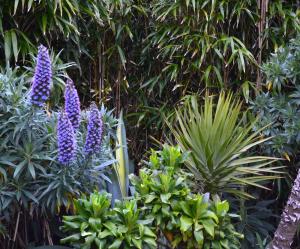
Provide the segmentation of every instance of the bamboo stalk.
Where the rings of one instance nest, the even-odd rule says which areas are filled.
[[[265,28],[267,24],[266,14],[268,10],[268,6],[269,0],[257,0],[258,8],[260,11],[260,16],[259,21],[257,25],[258,29],[258,54],[257,59],[258,65],[261,66],[262,62],[263,40],[263,35]],[[256,86],[257,90],[260,90],[262,86],[262,76],[261,72],[260,67],[257,68],[257,73]]]

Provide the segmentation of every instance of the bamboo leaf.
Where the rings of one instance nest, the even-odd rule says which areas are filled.
[[[18,59],[18,52],[19,54],[18,46],[18,42],[17,37],[15,31],[11,31],[11,35],[12,43],[13,50],[15,61],[19,60]]]
[[[14,10],[13,15],[15,15],[19,4],[19,0],[14,0]]]
[[[10,31],[6,31],[4,35],[4,45],[5,55],[6,63],[8,64],[11,57],[11,33]]]
[[[123,51],[121,47],[117,45],[118,52],[121,60],[121,62],[123,66],[124,70],[126,70],[126,59]]]

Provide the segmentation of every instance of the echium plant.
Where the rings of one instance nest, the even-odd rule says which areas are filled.
[[[115,125],[117,120],[112,116],[112,112],[102,107],[100,111],[107,131],[101,142],[101,152],[89,160],[75,151],[83,152],[85,133],[86,128],[81,124],[77,133],[75,142],[74,130],[65,109],[60,113],[50,108],[51,116],[43,109],[43,105],[39,106],[31,104],[30,91],[26,85],[34,70],[40,72],[38,69],[30,68],[23,74],[19,67],[12,70],[7,67],[5,73],[0,72],[0,187],[0,235],[4,225],[8,236],[0,236],[0,247],[8,249],[17,248],[26,248],[31,245],[46,244],[51,243],[42,236],[37,237],[32,235],[37,234],[45,228],[45,224],[49,224],[49,234],[54,234],[55,224],[60,220],[60,216],[73,205],[73,198],[79,197],[80,193],[87,194],[97,187],[105,187],[108,176],[109,167],[114,161],[110,144]],[[51,61],[53,73],[51,91],[56,91],[58,81],[62,83],[65,76],[64,66],[57,57]],[[33,232],[28,236],[22,233],[29,226]],[[15,231],[17,231],[16,241],[12,242]],[[22,210],[22,215],[17,219],[19,210]],[[55,96],[62,96],[59,94],[51,94]],[[43,89],[39,85],[37,89]],[[47,100],[47,104],[52,101]]]
[[[70,163],[74,158],[75,154],[76,141],[75,139],[74,130],[70,121],[66,113],[62,112],[59,115],[57,128],[58,144],[58,150],[59,152],[58,159],[60,163],[66,165]]]
[[[34,105],[41,107],[49,97],[51,84],[52,74],[51,61],[49,55],[48,50],[45,46],[41,45],[40,45],[38,49],[37,63],[36,64],[35,71],[33,79],[31,93],[30,98],[30,102]]]
[[[65,91],[65,96],[64,94],[65,100],[65,111],[74,129],[74,133],[79,127],[80,121],[80,102],[77,90],[76,89],[72,80],[68,78]]]
[[[86,140],[84,148],[84,151],[86,155],[91,155],[95,153],[100,150],[102,135],[103,124],[101,115],[99,110],[95,103],[93,102],[90,107],[90,113],[88,125],[87,130]]]

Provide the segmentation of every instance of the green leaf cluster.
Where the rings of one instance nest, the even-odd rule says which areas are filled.
[[[137,207],[136,200],[127,200],[123,202],[116,202],[115,207],[110,209],[111,204],[110,195],[104,192],[100,193],[95,192],[88,197],[76,200],[74,200],[75,210],[75,214],[71,216],[64,216],[62,230],[65,232],[71,233],[71,235],[61,240],[62,243],[70,243],[77,248],[87,249],[94,248],[103,248],[113,249],[122,248],[126,249],[133,248],[143,249],[142,248],[156,249],[156,236],[151,227],[145,224],[147,222],[141,219],[140,211]]]
[[[102,151],[94,158],[88,161],[79,153],[76,161],[69,167],[63,167],[57,163],[57,147],[56,132],[57,112],[50,110],[45,111],[32,107],[27,99],[28,93],[26,82],[28,75],[24,74],[19,75],[17,70],[9,70],[4,74],[0,74],[0,87],[1,91],[0,96],[0,109],[1,113],[0,118],[0,139],[1,143],[0,152],[0,171],[2,177],[0,183],[0,190],[3,194],[0,198],[0,212],[7,210],[13,210],[10,205],[14,206],[14,204],[29,207],[29,203],[37,205],[37,208],[48,209],[54,212],[62,205],[66,207],[71,205],[72,196],[78,195],[80,191],[85,191],[95,184],[102,175],[101,171],[96,171],[95,166],[99,165],[105,161],[109,161],[111,152],[107,146],[107,141],[104,139]],[[78,136],[78,150],[82,149],[85,131],[82,126]],[[82,124],[87,122],[84,116]]]
[[[168,125],[181,149],[185,152],[190,152],[186,165],[187,169],[193,174],[195,180],[195,184],[199,183],[205,192],[216,193],[230,193],[245,198],[252,197],[246,192],[239,188],[242,186],[252,186],[266,188],[261,184],[269,179],[275,179],[280,167],[272,165],[277,159],[272,157],[256,155],[249,152],[258,145],[271,139],[271,137],[265,138],[260,137],[262,129],[252,132],[255,122],[244,122],[242,115],[242,103],[234,98],[232,94],[225,95],[223,91],[215,104],[213,97],[207,94],[204,99],[204,103],[200,106],[196,96],[192,96],[187,100],[186,104],[176,111],[177,123]]]
[[[279,48],[264,65],[263,69],[266,76],[266,87],[270,90],[260,93],[251,103],[251,108],[254,115],[258,117],[258,122],[254,128],[256,130],[268,123],[272,123],[273,124],[263,131],[263,136],[272,136],[275,138],[260,146],[268,155],[280,157],[284,157],[290,161],[297,161],[297,157],[299,153],[300,137],[300,121],[299,117],[300,93],[299,77],[300,71],[300,36],[290,41],[288,46]]]
[[[141,170],[139,177],[133,177],[131,179],[136,191],[135,196],[138,200],[143,211],[148,220],[152,220],[158,234],[163,234],[172,248],[240,248],[239,239],[242,236],[236,232],[231,222],[229,211],[229,204],[225,201],[220,201],[217,197],[213,200],[209,200],[209,194],[202,195],[198,194],[192,194],[187,184],[188,174],[181,170],[186,159],[187,155],[180,152],[179,147],[164,146],[163,150],[159,152],[152,151],[147,167]]]
[[[21,73],[19,68],[9,69],[0,73],[0,214],[1,226],[6,227],[7,236],[0,240],[0,247],[7,248],[13,235],[14,231],[22,231],[29,226],[34,226],[32,234],[37,234],[49,221],[52,227],[58,219],[58,215],[72,208],[73,198],[83,193],[89,192],[98,187],[103,188],[109,179],[108,173],[113,162],[110,144],[111,134],[115,121],[110,112],[103,107],[101,109],[105,125],[101,150],[91,158],[86,158],[82,153],[85,139],[88,112],[83,111],[81,126],[77,134],[77,156],[73,163],[67,166],[60,165],[57,160],[57,137],[56,132],[58,111],[55,102],[42,108],[37,108],[31,105],[28,97],[29,95],[28,82],[31,77],[31,73]],[[57,63],[53,70],[54,80],[53,89],[60,87],[56,83],[64,81],[64,64]],[[22,237],[23,233],[18,233],[16,238],[25,242],[21,242],[27,245],[34,239],[36,243],[40,242],[31,235]],[[64,84],[60,84],[61,90],[63,90]],[[14,242],[13,246],[18,246],[18,242]],[[52,94],[56,93],[55,89]]]
[[[206,196],[198,194],[188,198],[186,201],[182,201],[180,204],[183,213],[180,218],[180,229],[182,237],[178,236],[172,241],[173,246],[182,241],[186,242],[186,248],[209,248],[218,249],[216,248],[236,249],[240,248],[239,239],[244,237],[242,235],[236,232],[234,226],[230,223],[229,205],[227,201],[221,201],[217,199],[213,201],[205,200]]]

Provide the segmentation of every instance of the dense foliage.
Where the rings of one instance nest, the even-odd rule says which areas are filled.
[[[112,152],[109,144],[111,134],[109,130],[115,122],[108,112],[102,109],[102,114],[105,118],[106,133],[103,141],[103,145],[95,156],[87,159],[82,153],[85,137],[88,112],[83,112],[81,125],[76,134],[76,141],[70,141],[77,147],[70,147],[70,143],[64,144],[72,132],[74,140],[75,138],[72,126],[66,130],[60,125],[56,131],[58,113],[45,107],[38,107],[31,104],[29,91],[26,86],[28,77],[26,73],[20,74],[19,69],[9,70],[0,75],[0,104],[0,144],[0,170],[1,174],[0,187],[1,191],[0,202],[0,209],[1,223],[5,228],[7,238],[0,242],[2,248],[9,248],[15,244],[23,247],[33,240],[37,242],[41,239],[44,232],[44,239],[51,243],[53,234],[49,227],[49,223],[55,224],[56,220],[55,215],[68,209],[72,204],[72,198],[83,192],[88,193],[96,187],[104,184],[108,176],[104,174],[105,168],[100,166],[104,163],[107,167],[112,158]],[[28,228],[33,232],[28,235]],[[68,157],[68,153],[72,153],[72,157]],[[57,142],[57,132],[59,137]]]
[[[257,67],[269,52],[283,44],[299,30],[298,0],[283,1],[279,0],[270,1],[242,0],[232,2],[225,0],[166,1],[158,0],[153,1],[131,0],[122,1],[78,0],[39,1],[25,0],[1,1],[0,9],[0,42],[1,64],[10,63],[23,63],[29,52],[35,51],[37,44],[44,43],[58,51],[63,48],[62,57],[67,61],[75,61],[77,66],[70,73],[79,89],[84,104],[94,97],[99,98],[115,107],[118,113],[123,106],[129,125],[136,128],[140,132],[128,132],[132,142],[130,149],[135,158],[140,160],[143,148],[151,146],[147,134],[151,134],[159,138],[163,138],[164,117],[173,114],[173,105],[179,103],[186,93],[200,93],[206,87],[236,89],[248,99],[250,92],[256,81],[259,87],[263,79]],[[137,136],[142,133],[146,136]]]
[[[299,65],[300,61],[300,38],[298,37],[290,42],[288,46],[278,49],[276,53],[274,53],[268,62],[264,64],[263,68],[267,78],[267,86],[269,90],[257,96],[252,105],[253,112],[258,114],[260,120],[258,128],[263,125],[273,123],[262,133],[266,136],[273,136],[274,138],[266,143],[263,148],[269,155],[284,156],[289,160],[293,160],[296,164],[299,152],[300,137],[299,133],[300,129],[299,108],[300,100],[299,75],[300,69]]]
[[[64,216],[63,221],[64,222],[63,231],[73,232],[73,234],[63,239],[61,243],[70,243],[77,248],[83,248],[87,249],[92,248],[107,248],[111,249],[122,248],[156,248],[155,235],[151,229],[152,228],[142,224],[146,221],[140,220],[140,210],[138,209],[134,200],[119,202],[116,203],[114,208],[110,208],[111,204],[110,197],[106,192],[102,193],[92,193],[89,198],[79,199],[74,201],[75,215],[71,216]]]
[[[254,114],[258,116],[258,121],[254,128],[256,130],[263,126],[270,124],[262,133],[263,137],[272,136],[273,138],[260,146],[260,150],[271,156],[282,157],[286,159],[285,164],[289,166],[285,169],[287,174],[285,178],[277,181],[275,185],[273,194],[268,197],[271,199],[278,198],[278,204],[272,206],[272,213],[278,215],[282,212],[280,209],[284,204],[288,196],[289,190],[296,175],[299,168],[299,120],[299,69],[299,50],[300,48],[299,37],[294,38],[287,46],[279,48],[263,66],[263,71],[266,76],[266,90],[257,95],[255,99],[251,102],[251,108]]]
[[[239,248],[239,240],[242,236],[236,232],[231,222],[231,216],[228,212],[230,207],[227,201],[220,201],[217,197],[213,200],[209,200],[209,195],[192,194],[184,180],[185,173],[179,170],[185,160],[178,147],[165,146],[163,151],[153,151],[147,166],[141,172],[140,177],[134,177],[132,181],[136,191],[134,199],[122,203],[117,202],[114,208],[110,208],[111,203],[107,194],[94,193],[88,198],[75,200],[75,215],[64,217],[62,229],[72,234],[61,242],[68,242],[81,248],[157,248],[156,237],[159,237],[158,244],[164,236],[172,248]]]
[[[0,248],[11,249],[58,243],[67,233],[72,235],[64,240],[74,247],[149,248],[265,248],[271,239],[299,166],[300,123],[299,118],[300,91],[299,82],[300,43],[299,0],[175,0],[55,0],[0,0]],[[290,244],[297,225],[290,222],[295,213],[285,212],[275,237],[279,238],[291,228],[286,244]],[[140,161],[147,149],[167,142],[179,145],[174,147],[165,146],[162,151],[152,150],[149,161]],[[289,204],[297,204],[299,179],[294,185]],[[63,232],[56,230],[64,216]],[[242,241],[235,229],[246,237]],[[128,174],[136,172],[129,182]],[[113,110],[108,112],[101,103]],[[279,170],[287,173],[278,176]],[[99,211],[101,205],[107,209]],[[114,119],[113,112],[120,118]]]
[[[220,93],[217,103],[214,105],[213,97],[206,95],[202,107],[199,106],[196,96],[192,96],[187,105],[176,111],[177,123],[169,124],[170,128],[182,150],[186,152],[191,151],[187,161],[189,171],[195,178],[194,182],[201,191],[213,193],[231,193],[243,197],[243,198],[251,196],[240,188],[243,186],[249,186],[264,187],[259,183],[275,177],[271,174],[276,173],[277,168],[271,165],[276,159],[271,157],[252,155],[248,155],[250,150],[257,145],[269,140],[269,138],[261,139],[260,136],[261,129],[253,133],[251,131],[255,122],[246,124],[242,123],[241,108],[241,102],[234,100],[231,94],[225,97],[224,93]],[[264,176],[263,172],[269,174]]]
[[[193,194],[188,185],[189,185],[187,180],[188,174],[182,170],[183,165],[187,158],[187,155],[181,154],[179,147],[173,147],[165,146],[163,150],[158,152],[153,151],[146,168],[142,169],[139,178],[133,178],[133,184],[136,190],[136,196],[144,207],[145,213],[148,219],[152,219],[157,231],[161,234],[164,235],[173,248],[239,248],[239,234],[235,230],[230,221],[229,206],[226,201],[220,201],[217,197],[211,201],[208,193],[204,195],[197,194]]]

